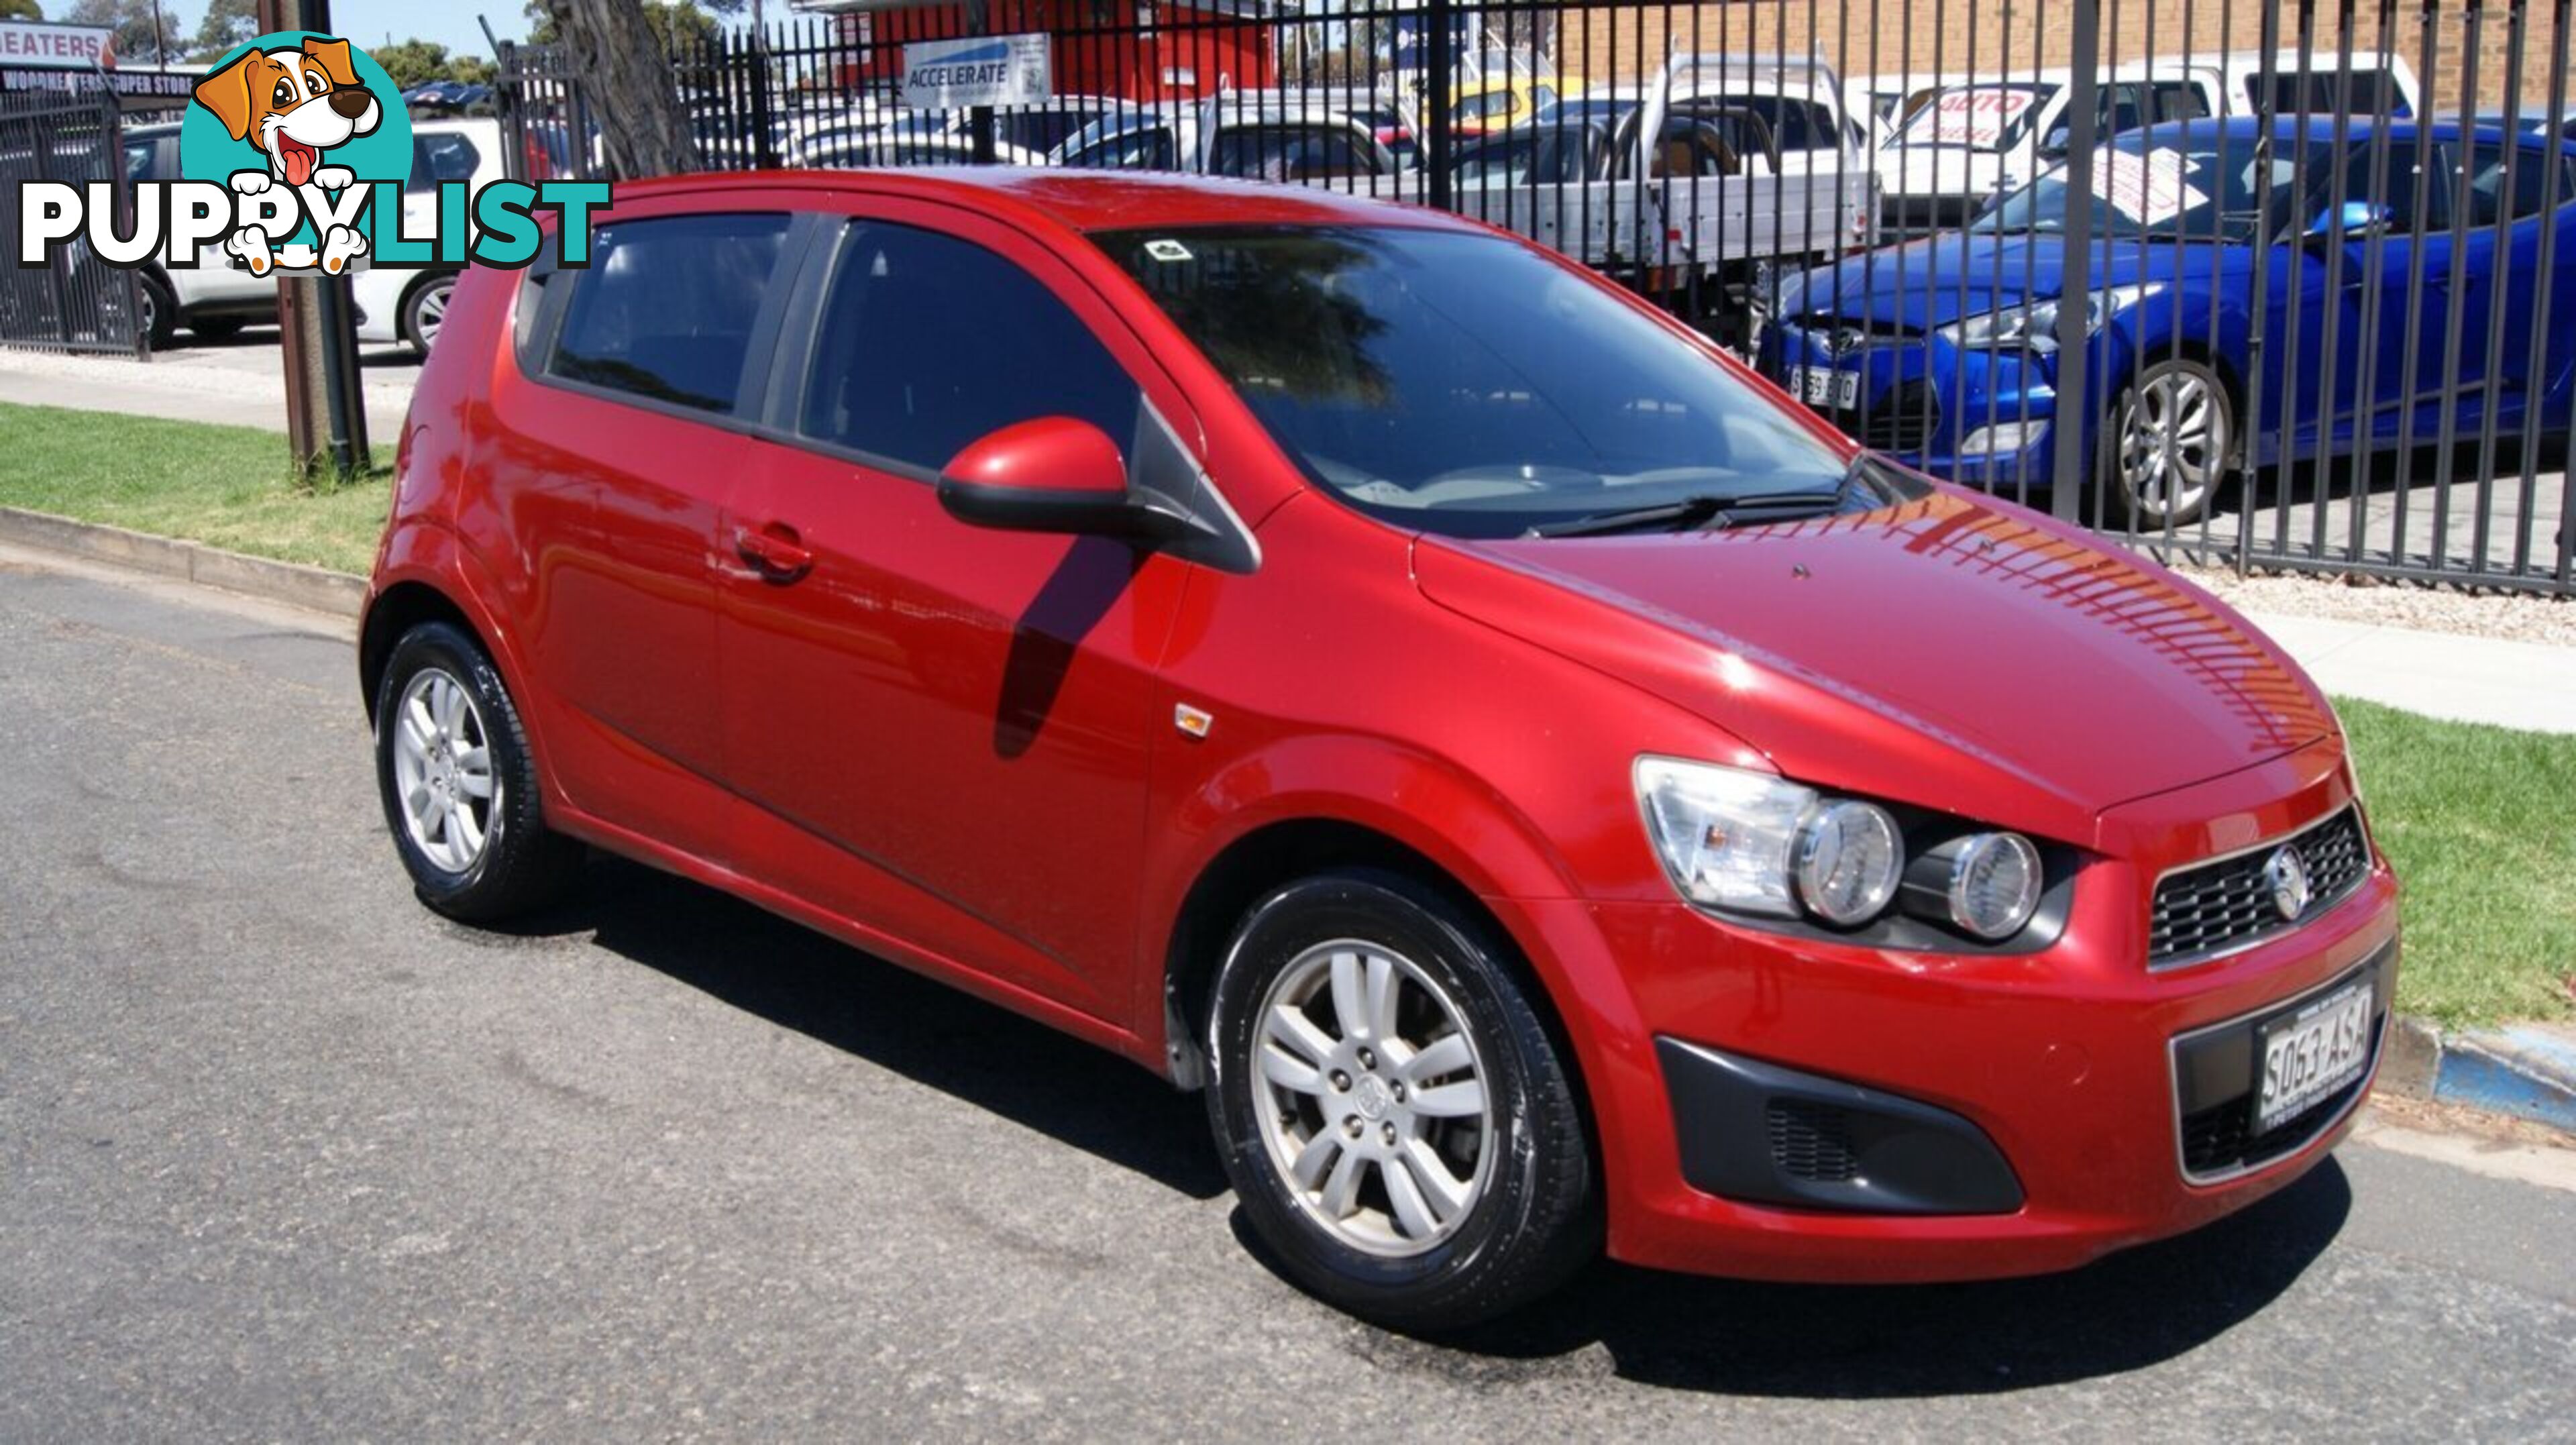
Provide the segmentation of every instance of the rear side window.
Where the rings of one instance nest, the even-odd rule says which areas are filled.
[[[970,443],[1009,424],[1063,415],[1093,423],[1126,450],[1136,428],[1140,390],[1083,322],[1042,284],[1009,260],[958,238],[898,225],[866,222],[846,232],[825,301],[798,426],[810,438],[931,472],[943,466]]]
[[[547,371],[558,377],[698,410],[731,415],[737,408],[749,337],[780,256],[788,217],[767,214],[670,217],[615,223],[594,234],[592,267],[578,276]]]
[[[442,182],[471,183],[481,159],[478,149],[466,135],[454,132],[428,133],[416,131],[413,136],[413,163],[405,188],[407,194],[434,192]]]
[[[2504,220],[2521,220],[2541,214],[2553,200],[2561,206],[2576,198],[2576,187],[2570,187],[2576,171],[2565,158],[2526,148],[2515,151],[2491,142],[2478,142],[2469,149],[2468,184],[2469,210],[2464,222],[2473,225],[2491,225]],[[2553,197],[2551,171],[2554,166],[2558,169]]]
[[[2272,108],[2277,115],[2306,115],[2406,116],[2410,111],[2385,70],[2359,70],[2341,74],[2330,69],[2325,71],[2279,72],[2272,79]],[[2249,100],[2259,111],[2264,101],[2264,79],[2258,71],[2244,79]]]

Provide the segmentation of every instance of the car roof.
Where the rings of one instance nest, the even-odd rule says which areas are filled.
[[[785,188],[864,193],[952,203],[984,214],[1078,232],[1211,225],[1397,227],[1479,232],[1476,224],[1438,212],[1308,187],[1164,172],[1099,171],[997,166],[942,169],[936,172],[792,170],[694,174],[619,184],[619,200]]]
[[[2422,121],[2357,115],[2341,121],[2331,113],[2315,113],[2303,120],[2295,116],[2276,116],[2270,124],[2273,137],[2333,141],[2339,134],[2349,142],[2360,142],[2374,132],[2384,132],[2391,141],[2411,141],[2421,133],[2436,141],[2455,141],[2475,131],[2477,139],[2506,139],[2506,133],[2500,125],[2468,124],[2451,118]],[[2151,138],[2187,140],[2251,140],[2262,133],[2265,125],[2259,116],[2241,116],[2162,123],[2144,132]],[[2528,145],[2536,145],[2547,138],[2520,131],[2515,136]]]

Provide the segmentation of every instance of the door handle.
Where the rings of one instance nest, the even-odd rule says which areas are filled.
[[[760,572],[765,580],[781,584],[792,583],[802,578],[812,568],[813,554],[802,543],[795,530],[782,522],[771,522],[758,531],[738,527],[734,540],[738,554]]]

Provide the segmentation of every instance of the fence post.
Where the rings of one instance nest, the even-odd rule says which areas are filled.
[[[1450,210],[1453,203],[1451,179],[1452,88],[1456,63],[1453,28],[1454,0],[1427,0],[1421,12],[1425,26],[1424,63],[1427,93],[1423,109],[1427,164],[1427,202],[1433,209]]]
[[[519,68],[518,43],[511,40],[499,40],[495,43],[497,116],[502,133],[504,173],[508,178],[524,182],[530,179],[523,115],[523,87],[527,80]]]
[[[73,304],[70,288],[72,253],[69,248],[59,248],[46,259],[45,267],[51,296],[54,339],[58,344],[69,344],[72,339]],[[70,180],[77,185],[79,177],[62,177],[55,174],[58,157],[54,155],[53,128],[39,122],[30,129],[31,156],[36,179],[47,182]],[[115,173],[121,173],[122,166],[117,164]],[[112,165],[122,157],[111,157]]]
[[[994,116],[991,106],[975,106],[968,109],[973,165],[990,166],[996,162]],[[963,8],[964,29],[969,38],[982,37],[989,33],[988,0],[965,0]]]
[[[754,130],[752,158],[759,169],[775,169],[780,161],[773,138],[770,48],[765,30],[757,24],[752,29],[752,56],[751,123]]]
[[[2088,324],[2092,265],[2091,206],[2094,150],[2099,138],[2099,0],[2072,0],[2068,144],[2065,162],[2064,255],[2057,322],[2058,360],[2054,406],[2051,514],[2062,520],[2075,520],[2091,461],[2084,441],[2092,403],[2087,395],[2092,331]],[[2109,478],[2093,478],[2096,485],[2109,485]]]

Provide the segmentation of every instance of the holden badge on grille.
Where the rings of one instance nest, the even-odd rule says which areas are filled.
[[[2305,910],[2310,900],[2311,887],[2304,861],[2294,847],[2284,846],[2273,853],[2264,868],[2264,878],[2273,902],[2284,920],[2296,920]]]

